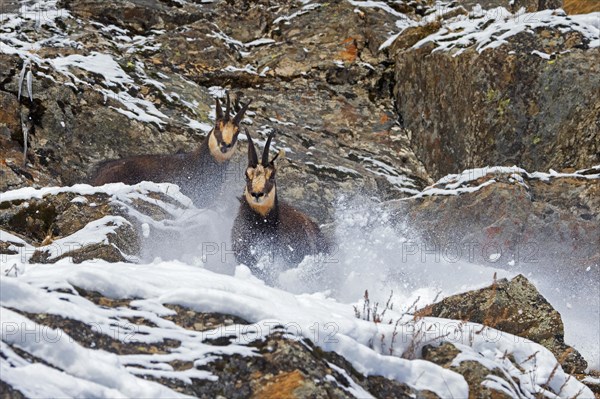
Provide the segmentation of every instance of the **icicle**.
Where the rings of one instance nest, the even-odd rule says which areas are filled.
[[[30,68],[27,73],[26,80],[28,94],[31,102],[33,102],[32,89],[32,73]]]
[[[23,84],[25,78],[26,70],[27,72],[27,67],[29,63],[28,59],[27,61],[24,61],[22,69],[19,76],[18,89],[18,99],[19,101],[21,96]]]
[[[23,147],[23,165],[24,167],[27,163],[27,159],[28,141],[28,126],[27,122],[22,120],[22,127],[24,144]]]

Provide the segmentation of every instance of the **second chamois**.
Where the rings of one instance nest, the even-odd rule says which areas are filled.
[[[246,265],[259,275],[264,273],[255,267],[260,259],[281,259],[288,267],[296,266],[308,255],[326,254],[329,248],[326,240],[318,225],[307,216],[287,203],[279,200],[277,190],[275,160],[279,154],[269,161],[269,149],[274,133],[269,134],[260,162],[249,131],[245,130],[248,138],[248,166],[246,170],[246,183],[238,214],[234,222],[232,233],[232,247],[237,261]]]
[[[211,205],[220,191],[225,179],[228,162],[234,154],[240,129],[240,124],[251,101],[242,106],[235,116],[231,119],[231,105],[229,94],[227,94],[226,110],[223,112],[220,101],[216,98],[216,119],[215,126],[195,151],[187,153],[181,153],[169,155],[140,155],[101,163],[90,180],[90,184],[98,186],[109,183],[122,182],[128,184],[136,184],[142,181],[164,182],[175,183],[180,187],[182,193],[190,197],[197,207],[205,207]]]

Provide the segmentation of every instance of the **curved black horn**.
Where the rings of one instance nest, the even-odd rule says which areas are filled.
[[[248,139],[248,162],[250,167],[256,167],[258,164],[258,158],[256,150],[254,144],[247,128],[243,128],[245,129],[245,133]]]
[[[235,116],[233,120],[233,123],[238,126],[243,118],[243,117],[249,106],[252,102],[252,100],[249,101],[249,102],[245,104]]]
[[[223,118],[223,111],[221,105],[221,104],[218,98],[216,98],[216,119],[218,120],[222,120]]]
[[[275,134],[275,131],[272,131],[269,135],[265,145],[264,150],[262,156],[262,164],[263,166],[267,166],[269,162],[268,157],[269,159],[269,151],[272,139]]]
[[[231,112],[230,100],[229,91],[227,91],[226,94],[226,111],[225,119],[227,122],[230,118]]]

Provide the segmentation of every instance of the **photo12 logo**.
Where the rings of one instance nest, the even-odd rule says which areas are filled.
[[[201,251],[201,261],[205,263],[216,260],[222,263],[235,262],[235,253],[231,245],[225,242],[218,243],[216,242],[202,242],[200,247]],[[261,259],[265,260],[271,263],[276,261],[279,254],[278,246],[275,243],[270,245],[265,245],[260,248],[256,248],[256,253],[261,255]],[[337,256],[339,245],[333,245],[329,252],[313,256],[315,262],[324,264],[340,262]]]
[[[480,261],[494,263],[501,261],[505,261],[510,264],[519,263],[536,263],[539,261],[537,257],[539,250],[537,243],[533,242],[516,244],[510,248],[506,247],[495,241],[482,242],[474,241],[462,242],[454,241],[450,241],[442,243],[429,243],[408,241],[401,244],[401,259],[402,263],[413,262],[431,262],[438,263],[442,262],[453,263],[462,262],[475,263]]]
[[[56,2],[43,0],[26,2],[17,0],[0,0],[0,23],[4,23],[13,18],[19,18],[26,21],[34,21],[37,28],[45,22],[49,22],[66,15],[66,10],[56,8]]]
[[[27,342],[51,344],[56,344],[66,338],[70,344],[77,340],[61,329],[28,321],[19,322],[13,321],[1,321],[1,327],[3,340],[10,342]],[[139,326],[128,322],[120,322],[107,326],[92,322],[86,324],[82,330],[89,330],[84,334],[100,335],[104,335],[116,341],[127,343],[140,341],[136,337],[139,333]]]

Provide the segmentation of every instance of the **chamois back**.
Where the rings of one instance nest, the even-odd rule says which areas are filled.
[[[109,183],[122,182],[128,184],[136,184],[142,181],[167,182],[179,185],[182,192],[191,198],[197,206],[206,206],[211,204],[219,193],[224,182],[229,161],[235,152],[242,119],[251,101],[242,106],[235,116],[231,118],[231,104],[228,92],[227,95],[226,109],[224,113],[220,101],[216,98],[216,119],[215,126],[194,152],[166,155],[139,155],[100,163],[89,180],[90,184],[98,186]]]

